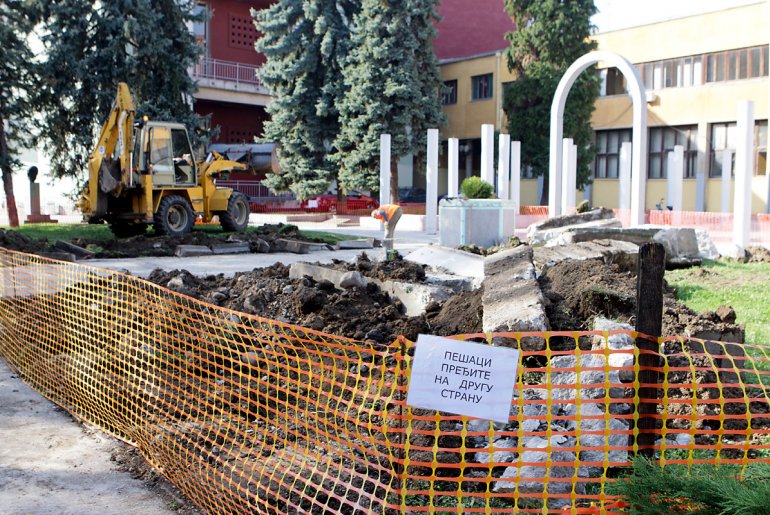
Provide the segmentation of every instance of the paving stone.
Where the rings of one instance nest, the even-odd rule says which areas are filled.
[[[175,256],[180,257],[189,257],[211,255],[213,254],[212,250],[209,247],[201,245],[178,245],[175,250]]]
[[[228,243],[211,245],[211,249],[212,253],[216,255],[225,254],[231,254],[250,253],[251,251],[249,242],[231,242],[233,243]]]

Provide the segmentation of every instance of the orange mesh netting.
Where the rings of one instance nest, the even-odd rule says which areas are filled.
[[[387,346],[355,341],[216,307],[123,274],[11,252],[0,253],[0,353],[27,382],[72,413],[137,446],[145,457],[200,507],[215,513],[369,513],[374,512],[521,513],[586,513],[586,505],[607,506],[613,501],[604,488],[642,445],[644,433],[652,434],[651,450],[662,464],[746,463],[770,457],[770,358],[765,347],[678,338],[660,339],[659,383],[640,384],[635,332],[506,333],[455,337],[521,348],[518,376],[507,424],[406,406],[414,344],[402,338]],[[645,402],[658,405],[651,416],[640,415],[636,407]],[[652,400],[639,397],[646,386],[657,392]]]

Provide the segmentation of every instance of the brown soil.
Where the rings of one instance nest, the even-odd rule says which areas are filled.
[[[233,277],[226,277],[222,274],[199,278],[183,270],[166,271],[156,270],[147,278],[152,282],[187,295],[230,309],[357,340],[368,340],[383,344],[392,343],[400,334],[413,341],[420,332],[442,336],[481,332],[481,291],[463,293],[442,304],[430,304],[425,315],[406,317],[401,301],[391,297],[372,282],[365,288],[338,289],[329,281],[316,281],[310,278],[289,279],[289,267],[276,263],[271,267],[237,274]],[[373,263],[364,255],[354,264],[338,262],[335,266],[360,271],[363,275],[380,279],[414,280],[418,282],[426,277],[422,266],[400,259],[387,263]]]
[[[95,253],[95,258],[123,258],[173,256],[177,245],[199,245],[208,246],[232,242],[249,242],[252,253],[266,252],[268,248],[275,250],[277,240],[282,239],[300,241],[319,242],[321,241],[303,236],[295,225],[278,223],[280,224],[265,224],[243,233],[213,233],[197,229],[186,235],[178,237],[156,236],[150,231],[145,235],[119,239],[102,239],[78,238],[66,241]],[[57,240],[33,239],[16,231],[0,229],[0,247],[22,252],[36,254],[44,254],[58,251],[53,247]]]
[[[565,261],[547,269],[540,278],[540,284],[547,303],[546,310],[552,330],[591,330],[593,321],[597,315],[635,325],[636,297],[636,275],[613,264],[605,264],[599,260]],[[726,307],[721,308],[715,312],[697,313],[675,299],[675,290],[664,284],[663,336],[687,335],[724,341],[743,342],[743,328],[735,325],[735,312]]]
[[[764,247],[757,246],[753,247],[749,247],[746,251],[747,257],[746,262],[759,262],[770,263],[770,250]]]

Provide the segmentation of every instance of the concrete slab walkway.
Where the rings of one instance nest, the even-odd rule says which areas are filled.
[[[150,490],[142,481],[133,479],[130,473],[116,471],[110,457],[113,450],[120,442],[96,429],[78,423],[66,412],[30,388],[13,373],[4,360],[0,358],[0,513],[7,515],[25,514],[110,515],[150,515],[175,513],[157,493]]]

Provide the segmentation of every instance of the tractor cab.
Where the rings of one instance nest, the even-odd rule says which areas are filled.
[[[153,186],[170,188],[179,187],[187,188],[197,184],[197,169],[187,131],[183,124],[160,122],[146,122],[135,127],[135,144],[132,159],[132,176],[136,174],[141,175],[151,174]],[[135,179],[135,184],[140,183],[138,175]]]

